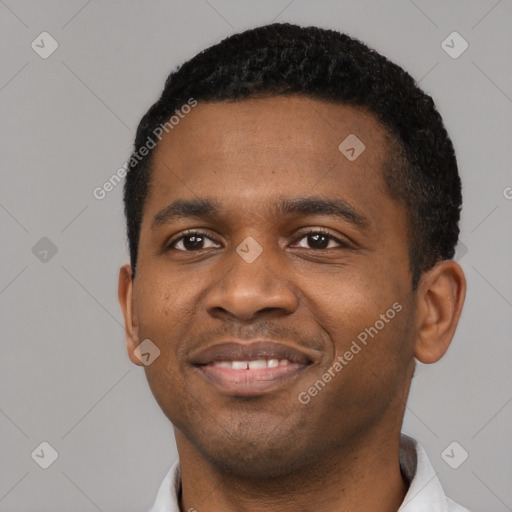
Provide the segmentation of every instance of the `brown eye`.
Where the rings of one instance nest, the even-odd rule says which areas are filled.
[[[304,234],[302,236],[299,240],[299,247],[301,247],[318,250],[327,249],[338,247],[350,247],[345,243],[336,238],[329,233],[324,231],[317,231],[311,231]]]
[[[200,232],[189,232],[176,239],[168,245],[168,250],[172,249],[185,252],[191,252],[213,247],[217,244],[217,243],[205,234]]]
[[[324,249],[328,247],[329,243],[329,237],[323,234],[319,233],[315,234],[311,234],[307,235],[307,241],[310,247],[317,249]]]

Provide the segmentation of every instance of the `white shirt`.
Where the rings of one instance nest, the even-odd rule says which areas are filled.
[[[470,512],[465,508],[459,505],[446,496],[423,447],[413,439],[403,434],[400,438],[399,457],[401,470],[409,483],[409,488],[402,504],[397,512]],[[159,489],[154,505],[149,512],[180,512],[178,504],[178,496],[181,484],[179,461],[174,464],[166,475]]]

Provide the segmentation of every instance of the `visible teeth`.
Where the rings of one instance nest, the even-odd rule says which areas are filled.
[[[269,368],[275,368],[279,366],[286,366],[290,364],[290,361],[286,359],[268,359],[270,360],[262,359],[256,359],[258,360],[244,361],[215,361],[211,364],[216,367],[232,369],[237,370],[259,370]]]
[[[250,370],[254,370],[263,369],[267,367],[267,361],[264,359],[261,359],[257,360],[249,361],[248,366]]]
[[[246,361],[233,361],[232,364],[232,369],[248,369],[248,362]]]
[[[229,361],[215,361],[214,363],[213,361],[213,366],[225,368],[232,368],[232,363]]]

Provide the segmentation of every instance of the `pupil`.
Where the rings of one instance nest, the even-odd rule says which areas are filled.
[[[201,236],[193,235],[191,235],[183,239],[184,248],[189,249],[196,249],[201,245],[203,241]]]
[[[312,245],[316,248],[323,248],[327,247],[328,243],[328,237],[325,235],[318,233],[319,234],[309,235],[309,239],[308,242],[313,244]],[[320,238],[322,240],[319,242]]]

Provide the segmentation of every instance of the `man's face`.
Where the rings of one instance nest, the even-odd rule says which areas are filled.
[[[198,104],[162,141],[155,150],[152,180],[141,227],[137,272],[133,285],[133,311],[138,341],[149,339],[160,349],[160,356],[145,369],[151,391],[175,428],[178,442],[224,470],[240,474],[276,476],[318,461],[369,436],[383,436],[399,430],[414,364],[415,313],[409,266],[405,211],[389,197],[381,172],[388,152],[385,132],[373,116],[360,109],[298,97],[277,97],[245,101]],[[365,149],[354,161],[350,147],[337,147],[352,133],[364,143]],[[181,200],[181,215],[162,215],[163,210]]]

